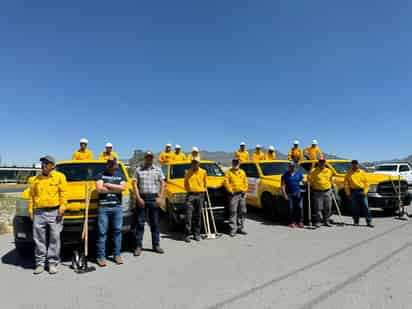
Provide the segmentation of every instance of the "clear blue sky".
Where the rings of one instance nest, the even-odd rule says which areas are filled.
[[[308,1],[240,0],[174,1],[3,1],[0,5],[0,120],[1,141],[0,154],[7,163],[31,163],[44,153],[51,153],[59,159],[69,158],[82,136],[89,138],[93,151],[101,151],[106,141],[111,141],[122,157],[129,157],[133,148],[160,150],[166,142],[182,144],[186,150],[194,145],[211,150],[235,150],[240,142],[272,144],[283,153],[287,151],[292,141],[297,138],[306,144],[316,137],[327,152],[365,160],[386,159],[405,156],[412,153],[411,139],[412,91],[411,83],[412,27],[412,1],[357,0],[341,1],[314,0]]]

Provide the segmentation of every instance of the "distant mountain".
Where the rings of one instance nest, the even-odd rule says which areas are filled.
[[[407,162],[411,164],[412,166],[412,154],[406,157],[407,158],[400,159],[396,159],[386,160],[371,162],[371,165],[375,165],[383,163],[398,162]]]

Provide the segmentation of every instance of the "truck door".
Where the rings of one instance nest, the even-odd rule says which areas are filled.
[[[259,174],[256,165],[252,163],[244,163],[246,164],[241,164],[241,170],[242,168],[245,172],[247,176],[248,180],[248,187],[247,200],[248,204],[249,204],[253,206],[258,206],[259,192],[259,181],[260,183]]]
[[[399,173],[402,178],[406,179],[409,185],[411,185],[412,183],[412,171],[409,165],[405,164],[401,164],[399,168]]]

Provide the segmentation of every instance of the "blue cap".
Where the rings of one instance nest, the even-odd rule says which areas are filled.
[[[296,163],[294,162],[290,162],[289,165],[291,167],[296,167]]]

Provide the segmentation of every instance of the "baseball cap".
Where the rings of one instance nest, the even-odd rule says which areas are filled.
[[[144,157],[149,157],[150,156],[154,157],[154,156],[153,152],[149,151],[147,151],[144,153]]]
[[[352,164],[359,164],[359,161],[357,160],[352,160]]]
[[[49,163],[55,164],[56,162],[55,158],[50,155],[46,155],[41,158],[40,159],[41,162],[45,161],[47,162],[51,162]]]
[[[289,165],[289,167],[296,167],[296,163],[294,162],[290,162]]]

